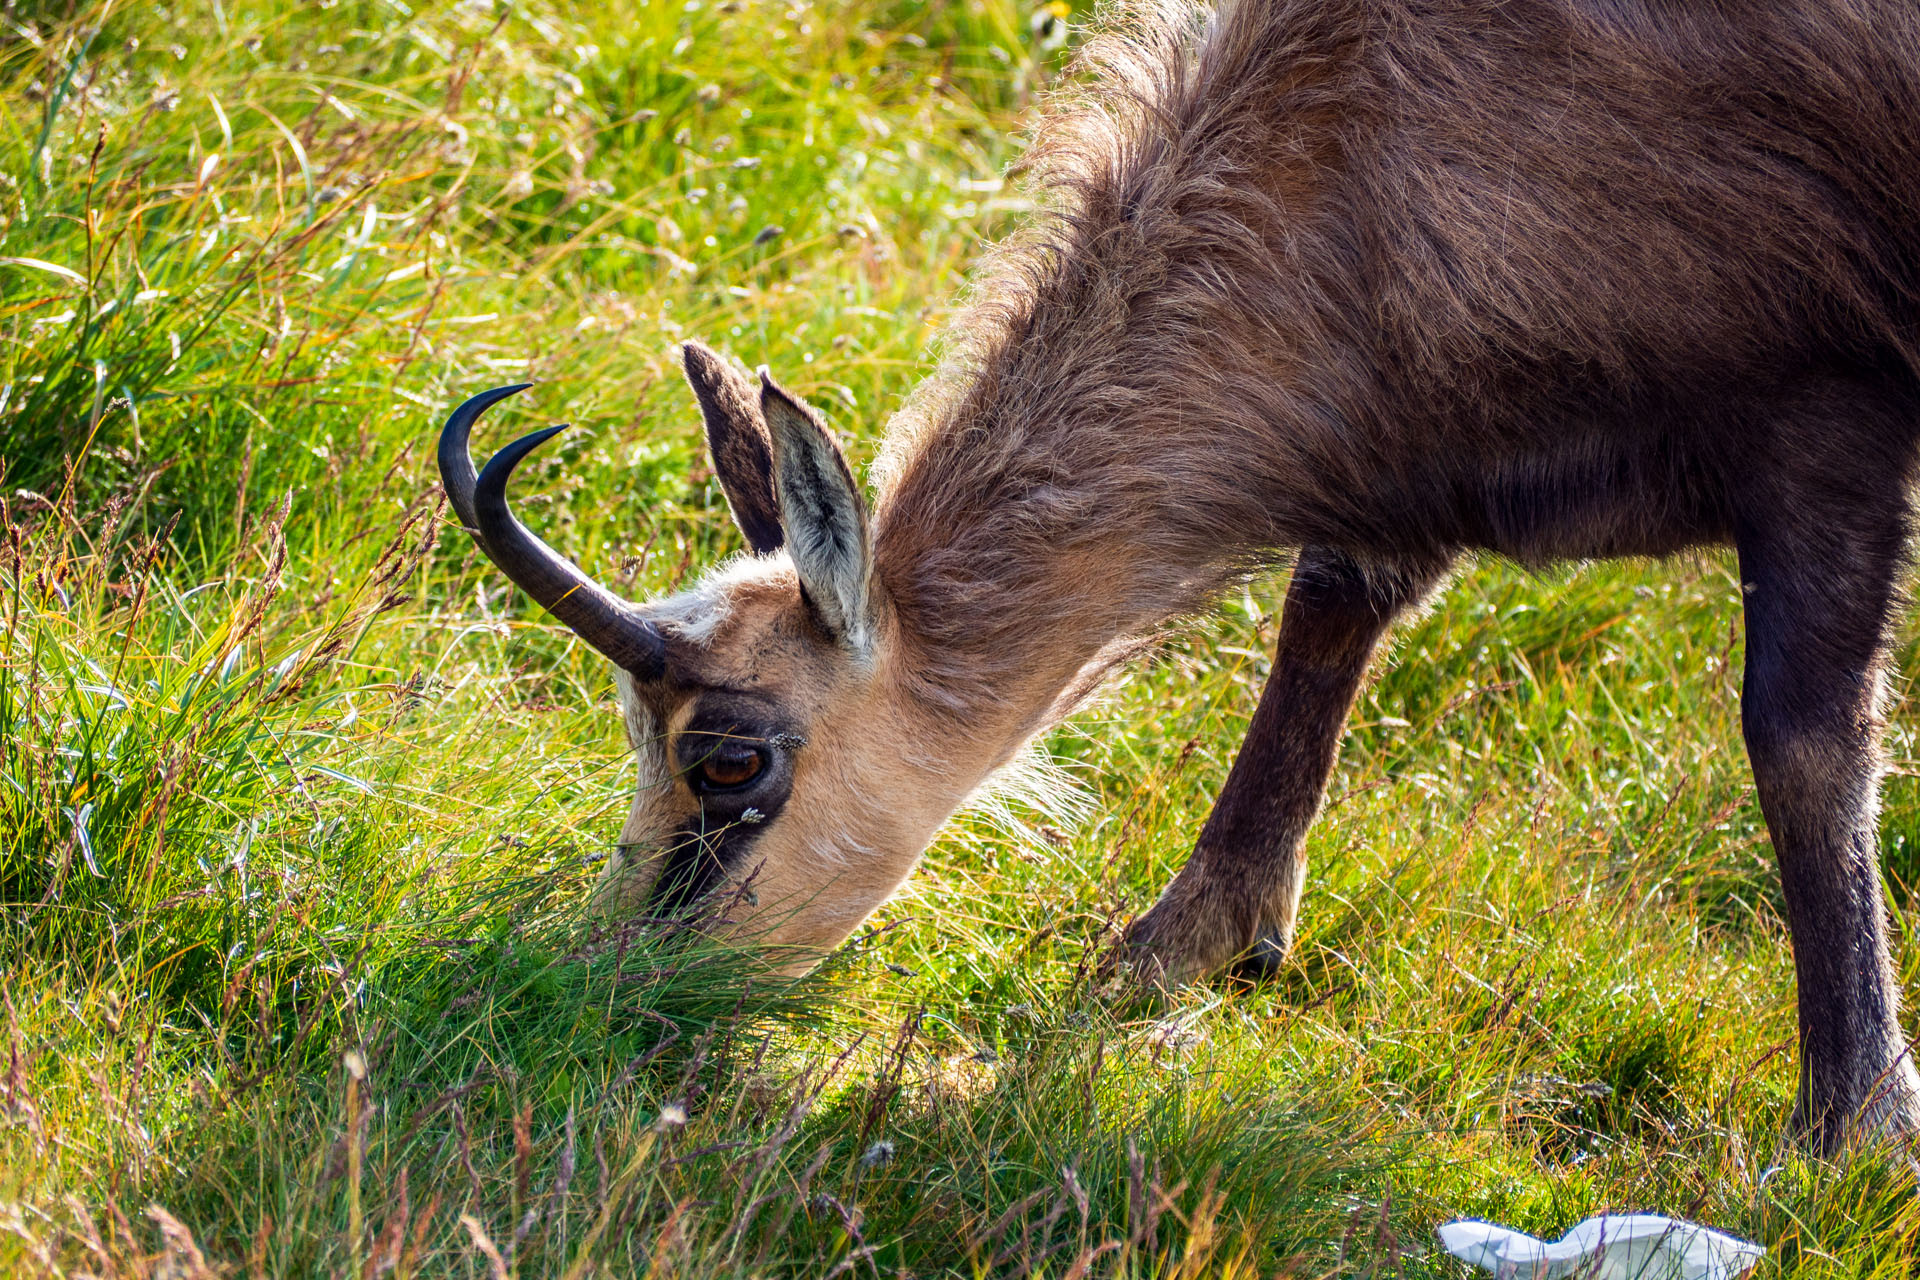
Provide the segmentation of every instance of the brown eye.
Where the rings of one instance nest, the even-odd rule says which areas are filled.
[[[697,763],[694,770],[696,781],[703,789],[725,790],[744,786],[760,774],[765,766],[765,756],[759,748],[740,742],[722,742]]]

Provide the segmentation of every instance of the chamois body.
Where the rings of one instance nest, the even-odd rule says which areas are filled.
[[[1187,588],[1204,601],[1215,571],[1284,547],[1342,546],[1372,559],[1429,560],[1480,548],[1527,561],[1664,553],[1732,538],[1745,504],[1772,504],[1781,474],[1834,464],[1861,478],[1901,470],[1912,447],[1920,260],[1920,19],[1910,5],[1694,5],[1287,0],[1229,8],[1183,50],[1178,25],[1147,28],[1149,43],[1108,46],[1109,79],[1041,136],[1036,167],[1065,212],[1004,251],[956,332],[972,335],[947,395],[892,430],[876,517],[879,570],[912,635],[927,638],[929,682],[1005,690],[1035,644],[1056,639],[1035,615],[1080,607],[1058,590],[1075,556],[1139,581],[1094,638],[1159,620]],[[1839,393],[1876,401],[1881,411],[1814,424],[1805,412]]]
[[[817,951],[842,939],[904,879],[941,822],[1141,643],[1242,575],[1298,552],[1272,679],[1194,858],[1126,941],[1140,974],[1177,983],[1241,960],[1270,963],[1292,940],[1304,834],[1318,807],[1344,718],[1382,634],[1474,551],[1538,563],[1733,544],[1740,554],[1749,638],[1743,716],[1759,794],[1781,861],[1801,991],[1802,1126],[1830,1148],[1857,1118],[1909,1129],[1920,1119],[1920,1088],[1899,1030],[1876,862],[1879,704],[1920,429],[1920,10],[1894,0],[1823,0],[1795,5],[1629,0],[1233,0],[1211,10],[1177,3],[1125,14],[1087,51],[1092,78],[1043,122],[1029,161],[1046,211],[984,264],[945,363],[888,430],[872,517],[818,417],[765,378],[758,389],[704,347],[685,352],[722,483],[754,553],[684,595],[629,610],[644,633],[594,641],[615,657],[641,773],[623,893],[684,896],[724,882],[747,886],[777,940]],[[579,596],[528,585],[565,618]],[[507,535],[467,518],[498,561]]]

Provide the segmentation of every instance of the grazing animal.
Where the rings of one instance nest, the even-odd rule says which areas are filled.
[[[508,474],[550,431],[507,445],[475,477],[465,440],[488,392],[446,424],[439,460],[454,509],[499,567],[612,661],[640,777],[618,882],[634,902],[678,903],[723,883],[741,887],[768,939],[816,955],[841,941],[900,885],[948,816],[1154,633],[1283,554],[1296,554],[1272,673],[1236,762],[1188,864],[1125,939],[1137,972],[1170,984],[1285,951],[1294,933],[1304,850],[1346,715],[1384,633],[1475,551],[1532,564],[1732,544],[1745,591],[1744,733],[1780,866],[1799,982],[1801,1130],[1830,1150],[1852,1130],[1920,1127],[1920,1086],[1900,1026],[1877,863],[1876,798],[1887,652],[1908,536],[1920,408],[1920,8],[1901,0],[1225,0],[1136,7],[1088,47],[1086,84],[1045,119],[1029,157],[1044,211],[985,264],[943,366],[889,427],[870,508],[820,415],[763,373],[756,384],[702,345],[683,348],[718,477],[751,551],[674,597],[636,606],[615,599],[519,525],[504,501]]]

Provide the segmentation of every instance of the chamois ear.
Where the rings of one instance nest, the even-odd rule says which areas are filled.
[[[771,446],[755,388],[749,379],[713,350],[693,341],[681,347],[686,378],[701,406],[712,463],[735,520],[753,551],[762,555],[779,549],[785,542],[775,490]]]
[[[839,446],[816,411],[778,387],[764,367],[760,370],[762,413],[771,435],[777,497],[789,551],[799,576],[803,593],[821,625],[859,654],[870,646],[872,626],[869,586],[871,563],[869,525],[865,503]]]

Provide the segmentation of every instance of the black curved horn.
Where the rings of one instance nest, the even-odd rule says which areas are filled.
[[[518,521],[508,507],[505,490],[513,470],[525,456],[563,429],[561,425],[533,433],[504,446],[475,476],[465,442],[476,417],[493,403],[523,389],[525,385],[497,389],[472,398],[457,409],[443,430],[439,451],[443,484],[454,507],[483,550],[504,574],[601,654],[639,678],[653,679],[665,672],[666,642],[656,625],[636,616],[628,605],[582,573]]]
[[[448,419],[440,436],[438,447],[438,461],[445,492],[463,526],[477,539],[479,535],[473,498],[476,475],[469,451],[469,437],[474,424],[482,413],[496,403],[531,387],[531,382],[492,389],[471,397],[459,406]]]

